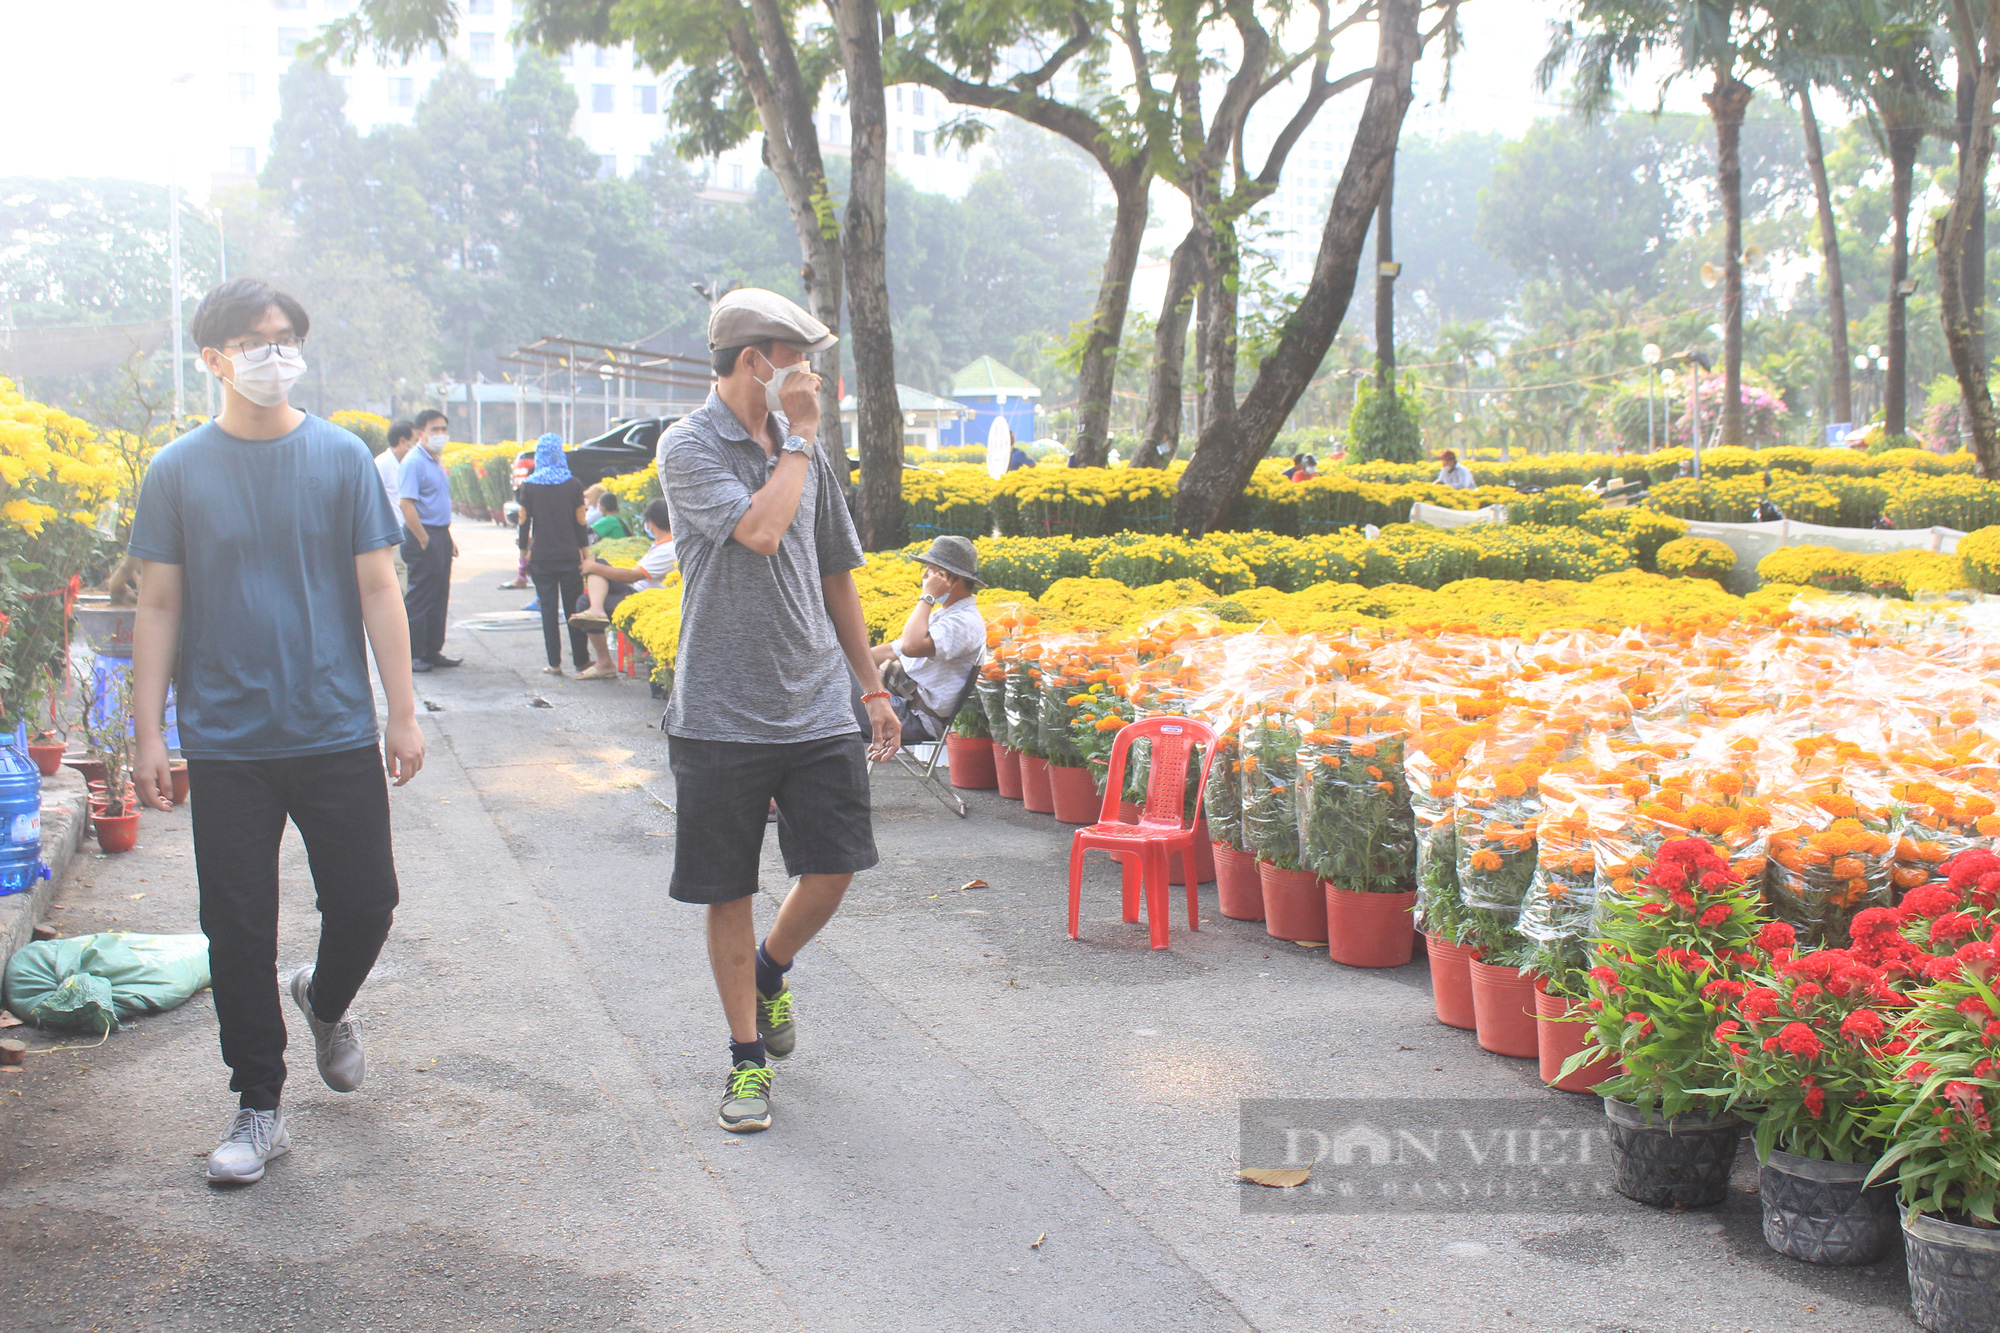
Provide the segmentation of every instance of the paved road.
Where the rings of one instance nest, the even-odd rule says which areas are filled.
[[[1764,1248],[1747,1155],[1726,1207],[1671,1217],[1618,1200],[1586,1210],[1329,1215],[1236,1182],[1242,1098],[1416,1098],[1419,1138],[1431,1104],[1487,1097],[1468,1124],[1583,1129],[1602,1123],[1588,1100],[1542,1090],[1527,1063],[1489,1055],[1431,1019],[1424,967],[1361,973],[1217,915],[1208,889],[1205,928],[1158,956],[1118,917],[1112,876],[1088,877],[1084,943],[1062,931],[1066,836],[1051,821],[984,793],[963,824],[896,777],[877,777],[877,837],[884,857],[793,975],[802,1007],[800,1052],[778,1072],[776,1128],[739,1140],[712,1124],[726,1054],[697,914],[664,895],[674,827],[656,704],[641,684],[555,681],[541,674],[539,633],[453,631],[465,668],[420,678],[431,760],[393,803],[405,898],[393,937],[360,1000],[372,1066],[363,1092],[337,1097],[295,1062],[287,1104],[297,1147],[257,1187],[224,1193],[201,1183],[202,1159],[231,1108],[207,997],[119,1032],[100,1047],[37,1054],[0,1088],[0,1328],[28,1330],[924,1330],[1521,1329],[1629,1333],[1910,1329],[1899,1255],[1866,1271],[1816,1271]],[[138,853],[80,859],[53,916],[62,931],[195,929],[190,842],[185,811],[145,815]],[[464,531],[455,614],[514,610],[525,596],[493,589],[513,555],[504,533]],[[310,959],[315,928],[302,849],[288,838],[281,970]],[[762,882],[772,902],[786,887],[771,838]]]

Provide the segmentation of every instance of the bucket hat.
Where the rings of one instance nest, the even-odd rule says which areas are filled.
[[[978,587],[987,586],[977,575],[978,561],[975,546],[971,540],[961,536],[946,535],[935,538],[924,555],[909,558],[937,567],[954,576],[965,578]]]

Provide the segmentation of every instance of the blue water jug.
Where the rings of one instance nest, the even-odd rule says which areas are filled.
[[[0,737],[0,896],[24,892],[48,872],[41,866],[40,849],[41,780],[39,771],[27,752],[24,735]]]

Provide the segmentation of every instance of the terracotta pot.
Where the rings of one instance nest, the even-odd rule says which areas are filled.
[[[1021,800],[1023,795],[1018,751],[994,742],[992,747],[997,789],[1002,797],[1012,800]]]
[[[946,738],[947,758],[951,785],[956,788],[976,790],[994,789],[997,783],[994,749],[989,737],[965,737],[950,733]]]
[[[100,849],[107,853],[120,853],[132,851],[136,844],[139,815],[135,812],[120,816],[93,815],[92,822]]]
[[[1391,894],[1345,890],[1326,881],[1325,894],[1330,959],[1351,967],[1374,968],[1397,967],[1410,962],[1414,949],[1414,936],[1410,927],[1416,896],[1414,890]]]
[[[48,745],[32,744],[28,745],[28,752],[42,777],[54,777],[61,766],[66,749],[65,744],[59,741]]]
[[[1020,759],[1023,808],[1031,812],[1053,814],[1055,808],[1050,776],[1050,766],[1046,759],[1022,754]]]
[[[1450,944],[1434,936],[1426,936],[1426,948],[1430,964],[1435,1013],[1440,1023],[1464,1030],[1475,1030],[1476,1024],[1469,967],[1473,947],[1466,944]]]
[[[185,760],[173,761],[170,768],[172,787],[172,802],[176,807],[187,802],[190,790],[189,772]]]
[[[1196,884],[1211,882],[1217,877],[1204,813],[1198,816],[1195,831]],[[1170,856],[1170,883],[1174,885],[1186,884],[1182,854],[1176,853]]]
[[[1231,920],[1262,921],[1265,915],[1263,892],[1257,860],[1249,853],[1219,841],[1211,844],[1213,862],[1215,866],[1218,902],[1221,915]]]
[[[1051,764],[1047,769],[1051,792],[1053,813],[1059,822],[1080,825],[1096,823],[1102,807],[1101,799],[1087,767],[1066,767]]]
[[[63,761],[63,765],[77,772],[88,782],[102,783],[105,778],[103,761],[85,757],[66,757]]]
[[[1521,1058],[1537,1058],[1539,1053],[1535,999],[1534,976],[1521,976],[1517,968],[1487,964],[1475,958],[1469,964],[1477,1036],[1481,1047],[1496,1054]]]
[[[1546,993],[1546,979],[1537,978],[1535,984],[1535,1003],[1540,1073],[1544,1082],[1555,1089],[1587,1095],[1593,1085],[1611,1077],[1619,1071],[1620,1062],[1617,1056],[1606,1056],[1582,1066],[1566,1077],[1561,1074],[1563,1063],[1590,1044],[1591,1028],[1587,1023],[1560,1020],[1582,1008],[1582,1003]]]
[[[1956,1223],[1928,1214],[1909,1215],[1897,1204],[1902,1217],[1911,1308],[1916,1322],[1935,1333],[1983,1333],[2000,1325],[2000,1233]]]
[[[1119,804],[1119,822],[1134,824],[1139,823],[1142,807],[1136,803],[1122,800]]]
[[[1264,917],[1268,933],[1274,938],[1292,941],[1325,942],[1327,938],[1326,898],[1317,875],[1307,870],[1284,870],[1260,859],[1257,863],[1264,903]]]
[[[1649,1206],[1679,1210],[1718,1204],[1725,1198],[1743,1122],[1732,1113],[1710,1118],[1687,1116],[1665,1119],[1655,1112],[1650,1120],[1634,1106],[1605,1097],[1603,1105],[1610,1124],[1610,1144],[1617,1192]]]

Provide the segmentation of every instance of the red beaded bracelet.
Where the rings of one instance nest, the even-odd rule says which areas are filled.
[[[865,704],[875,699],[889,699],[893,697],[890,692],[886,690],[882,690],[876,692],[866,693],[861,696],[861,701]]]

